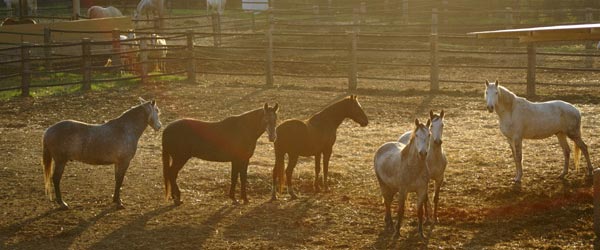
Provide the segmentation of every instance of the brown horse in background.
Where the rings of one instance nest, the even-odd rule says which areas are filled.
[[[315,191],[320,191],[319,178],[321,155],[323,158],[323,182],[325,190],[329,190],[327,181],[329,162],[332,153],[332,149],[336,139],[336,130],[347,117],[364,127],[368,125],[368,119],[363,110],[355,95],[352,95],[327,107],[304,121],[295,119],[288,120],[279,125],[276,130],[277,135],[277,139],[274,144],[276,161],[273,171],[273,177],[272,200],[276,200],[276,187],[282,188],[284,180],[286,183],[288,192],[293,200],[297,197],[292,188],[292,175],[299,156],[315,156],[315,179],[314,183]],[[285,165],[284,160],[285,154],[288,154],[288,164],[285,179],[283,173]]]
[[[275,129],[277,116],[278,104],[270,108],[266,102],[263,108],[258,109],[236,116],[229,117],[219,122],[207,122],[191,119],[183,119],[172,122],[164,130],[162,140],[163,173],[166,193],[166,198],[172,197],[176,205],[181,204],[180,191],[176,182],[179,171],[190,158],[195,157],[208,161],[223,162],[231,162],[232,166],[229,197],[237,204],[234,193],[239,175],[241,184],[241,197],[244,203],[248,203],[246,191],[248,165],[256,147],[257,140],[266,130],[271,142],[276,139]]]

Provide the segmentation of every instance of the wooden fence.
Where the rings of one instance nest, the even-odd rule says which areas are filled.
[[[361,80],[372,80],[406,82],[430,82],[429,89],[435,92],[440,88],[440,83],[479,83],[480,79],[475,80],[440,77],[440,71],[450,69],[482,69],[557,72],[600,72],[589,65],[582,67],[535,66],[535,55],[547,57],[559,56],[564,57],[591,58],[600,56],[596,52],[574,53],[540,52],[503,41],[495,41],[493,46],[483,46],[471,36],[441,33],[446,27],[440,20],[438,10],[431,11],[431,20],[427,23],[391,24],[387,21],[375,20],[366,17],[357,9],[349,16],[336,18],[336,22],[328,22],[329,15],[325,13],[298,11],[294,16],[290,10],[271,11],[261,17],[250,13],[247,19],[242,18],[222,20],[218,14],[135,21],[149,23],[148,27],[138,29],[138,34],[144,36],[155,33],[165,36],[168,42],[168,57],[160,59],[175,62],[168,72],[157,75],[185,74],[190,81],[195,81],[196,74],[210,74],[264,76],[266,86],[272,86],[278,77],[329,78],[347,79],[349,90],[358,88]],[[21,86],[0,86],[0,91],[20,89],[23,95],[29,95],[29,88],[50,86],[46,84],[32,84],[32,79],[39,75],[66,72],[75,72],[81,75],[82,81],[52,85],[66,85],[81,84],[83,89],[87,89],[92,82],[102,82],[129,79],[139,79],[145,82],[148,77],[148,65],[157,59],[147,57],[148,53],[160,49],[148,48],[148,38],[138,38],[139,44],[134,50],[122,51],[119,39],[100,41],[81,40],[81,42],[54,44],[50,38],[54,32],[73,33],[83,36],[104,32],[117,38],[121,31],[88,32],[46,29],[42,34],[29,34],[44,37],[44,43],[38,44],[26,43],[0,50],[1,53],[14,55],[13,59],[0,62],[0,66],[13,66],[14,71],[3,71],[0,80],[21,76]],[[455,55],[474,57],[513,56],[527,58],[530,64],[512,65],[492,65],[465,63],[447,63],[446,57]],[[360,69],[373,68],[416,68],[430,72],[425,76],[415,77],[407,74],[402,77],[386,75],[370,75]],[[340,69],[324,74],[295,74],[282,71],[275,65],[291,65],[299,66],[325,66]],[[195,65],[210,66],[210,63],[241,63],[264,65],[263,69],[245,72],[239,70],[217,71]],[[419,54],[413,61],[393,61],[369,60],[365,55],[378,54]],[[111,72],[124,70],[139,65],[134,76],[97,79],[90,72]],[[290,59],[290,54],[338,54],[335,61],[306,60]],[[197,24],[167,29],[169,22],[183,19],[206,20]],[[127,54],[139,54],[139,61],[130,65],[119,64],[119,57]],[[93,64],[100,57],[114,59],[115,64],[109,67]],[[452,44],[475,44],[485,49],[455,49]],[[418,27],[422,33],[401,33],[397,31],[408,27]],[[53,67],[53,65],[65,65],[68,60],[79,62],[76,67]],[[56,53],[61,48],[68,48],[81,53],[71,54]],[[254,56],[241,58],[229,55],[231,51]],[[96,51],[91,48],[99,46],[110,46],[109,51]],[[299,42],[289,46],[290,37],[296,37]],[[316,44],[310,41],[323,41],[334,40],[330,43]],[[32,51],[42,51],[37,57]],[[194,29],[195,31],[180,31],[183,29]],[[44,66],[40,72],[36,65]],[[286,59],[277,59],[281,54]],[[527,80],[535,82],[535,78]]]

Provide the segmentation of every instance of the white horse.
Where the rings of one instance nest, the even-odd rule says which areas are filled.
[[[164,12],[164,0],[141,0],[138,4],[134,13],[134,18],[139,20],[139,16],[143,14],[144,12],[146,15],[146,19],[149,19],[149,13],[152,12],[154,17],[162,17]]]
[[[90,19],[100,18],[111,17],[118,17],[123,16],[123,15],[120,10],[112,6],[105,7],[97,6],[92,6],[88,9],[87,14]]]
[[[226,0],[207,0],[207,12],[211,11],[216,11],[220,14],[222,14],[225,8],[226,2]]]
[[[545,102],[531,102],[521,97],[519,97],[504,87],[499,85],[498,81],[490,83],[486,80],[486,87],[485,96],[487,104],[487,110],[491,113],[495,111],[498,115],[500,120],[499,124],[501,132],[508,140],[516,166],[516,175],[513,181],[520,183],[522,176],[522,139],[541,139],[556,135],[563,152],[565,160],[563,170],[558,178],[564,178],[568,172],[570,149],[568,144],[567,137],[573,140],[575,149],[574,154],[575,169],[579,166],[580,151],[582,151],[587,161],[588,175],[592,175],[592,167],[587,148],[581,137],[581,115],[579,110],[571,104],[563,101],[557,100]]]
[[[149,52],[149,57],[155,60],[155,71],[166,72],[166,63],[165,58],[167,57],[168,49],[166,39],[165,39],[160,36],[156,34],[151,34],[151,37],[149,47],[154,50]]]
[[[28,11],[28,15],[37,15],[37,0],[27,0]],[[13,5],[18,6],[20,0],[4,0],[4,2],[7,8],[8,9],[12,11],[13,8],[12,7]]]
[[[426,160],[430,180],[434,180],[434,206],[433,221],[438,222],[437,210],[438,210],[439,195],[440,189],[444,181],[444,173],[448,162],[444,151],[442,147],[442,138],[444,123],[444,111],[442,110],[439,115],[434,114],[430,109],[430,116],[431,124],[429,128],[431,132],[431,136],[429,140],[428,152]],[[408,144],[412,131],[408,131],[399,138],[399,143]]]
[[[427,145],[430,134],[429,126],[431,121],[429,119],[426,125],[419,123],[419,119],[415,119],[415,127],[412,133],[409,141],[406,145],[399,142],[388,142],[382,145],[377,151],[374,158],[374,167],[384,201],[385,207],[385,219],[386,229],[392,229],[391,204],[396,193],[400,193],[398,216],[395,231],[395,236],[399,236],[401,223],[403,218],[405,201],[409,192],[417,192],[418,229],[420,235],[423,239],[423,206],[427,200],[427,192],[429,177],[426,164],[427,150]]]

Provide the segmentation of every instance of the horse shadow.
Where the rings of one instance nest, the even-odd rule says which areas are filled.
[[[432,233],[435,227],[436,223],[431,224],[423,225],[424,229],[424,234],[425,238],[421,238],[418,232],[418,228],[414,227],[408,234],[405,239],[400,239],[404,236],[402,234],[398,237],[394,236],[394,231],[384,230],[382,225],[381,231],[372,247],[374,249],[428,249],[429,241],[432,236]],[[411,223],[406,223],[409,222],[404,220],[403,226],[409,226],[404,224],[413,224]]]
[[[302,197],[296,200],[290,201],[267,201],[255,207],[236,220],[233,224],[228,225],[224,230],[223,234],[224,238],[232,241],[243,240],[252,237],[271,241],[274,245],[287,246],[293,242],[303,241],[319,233],[315,228],[310,226],[311,223],[322,223],[327,220],[319,214],[315,215],[316,220],[311,220],[314,218],[308,218],[310,213],[314,212],[318,213],[319,209],[317,204],[315,204],[318,198],[310,197]]]
[[[193,241],[204,241],[209,235],[208,230],[203,230],[207,232],[190,230],[182,227],[156,227],[159,229],[147,229],[147,226],[152,219],[158,216],[168,212],[178,207],[172,204],[168,206],[160,207],[149,212],[144,213],[131,222],[115,230],[91,246],[90,249],[128,249],[165,248],[172,247],[173,242],[177,237],[169,237],[176,233],[178,237],[190,233],[193,234]],[[207,218],[204,224],[209,225],[218,222],[223,215],[223,209],[222,209],[208,218]],[[133,241],[130,239],[137,239]]]
[[[110,213],[117,210],[114,208],[106,208],[91,218],[86,220],[80,220],[77,225],[67,230],[62,231],[55,236],[51,238],[41,240],[39,239],[30,239],[18,243],[14,245],[10,245],[9,248],[16,249],[44,249],[51,245],[55,249],[70,249],[73,242],[90,227],[97,223],[101,219]],[[7,240],[16,235],[16,233],[24,230],[28,226],[36,223],[45,219],[51,219],[52,215],[57,215],[61,213],[69,213],[69,210],[61,210],[60,208],[56,208],[47,211],[39,215],[14,224],[4,228],[0,229],[0,240],[4,246],[7,246]],[[59,218],[55,218],[55,220],[62,220]]]

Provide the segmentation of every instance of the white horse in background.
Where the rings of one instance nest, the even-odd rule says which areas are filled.
[[[579,110],[571,104],[563,101],[558,100],[543,102],[531,102],[521,97],[519,97],[504,87],[499,85],[498,81],[490,83],[486,80],[485,98],[487,103],[487,110],[491,113],[495,111],[498,114],[501,133],[508,139],[516,166],[516,175],[513,181],[520,183],[522,176],[522,139],[543,139],[555,135],[558,139],[559,143],[562,148],[565,160],[562,173],[558,176],[563,179],[568,172],[570,149],[568,144],[567,137],[571,139],[574,143],[574,158],[575,168],[577,169],[579,165],[580,151],[582,151],[587,162],[588,172],[588,176],[592,174],[592,165],[589,157],[587,145],[583,141],[581,137],[581,115]]]
[[[37,15],[37,0],[27,0],[28,11],[28,15]],[[19,6],[19,0],[4,0],[4,2],[7,8],[8,9],[12,11],[13,10],[12,6]]]
[[[155,60],[155,71],[166,72],[166,62],[165,58],[167,57],[168,49],[166,40],[160,36],[156,34],[151,34],[151,37],[149,47],[154,50],[149,52],[149,57]]]
[[[208,0],[206,1],[207,5],[207,12],[214,11],[219,12],[217,13],[222,14],[225,8],[226,2],[226,0]]]
[[[105,7],[97,6],[92,6],[88,9],[87,14],[90,19],[100,18],[111,17],[118,17],[123,16],[123,15],[120,10],[112,6]]]
[[[428,145],[428,151],[426,161],[430,180],[434,180],[434,207],[433,218],[434,222],[438,222],[437,209],[438,211],[439,193],[444,180],[444,173],[448,162],[442,146],[443,139],[442,138],[444,123],[444,111],[442,110],[439,115],[434,114],[432,110],[429,112],[431,123],[429,127],[431,134]],[[400,137],[398,141],[404,144],[408,144],[412,131],[408,131]]]
[[[139,19],[140,14],[141,15],[146,14],[146,19],[149,19],[149,14],[151,11],[155,19],[157,17],[162,17],[164,12],[164,0],[140,0],[134,12],[134,19]]]
[[[417,192],[417,200],[418,228],[421,238],[424,238],[423,231],[423,208],[428,209],[424,205],[427,200],[427,193],[429,176],[426,164],[427,150],[430,134],[430,120],[428,120],[426,125],[419,123],[419,119],[415,119],[415,127],[411,134],[408,144],[397,142],[388,142],[382,145],[377,151],[374,158],[374,167],[385,205],[385,222],[387,231],[392,229],[391,206],[395,193],[399,193],[399,205],[397,222],[395,228],[395,236],[399,236],[401,223],[403,218],[405,201],[409,192]]]

